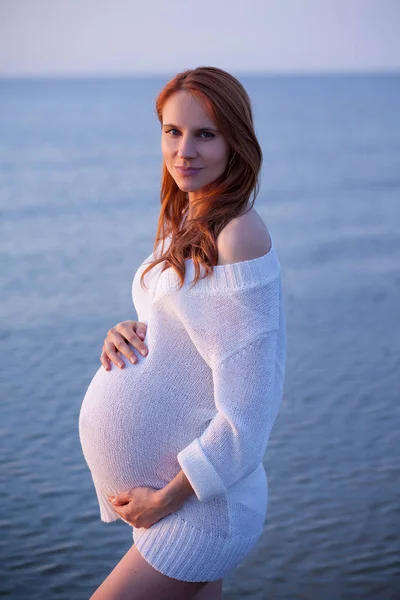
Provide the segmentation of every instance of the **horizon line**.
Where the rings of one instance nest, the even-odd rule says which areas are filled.
[[[181,70],[149,71],[116,72],[58,73],[18,73],[0,74],[0,81],[11,80],[50,80],[61,80],[113,79],[155,78],[160,77],[172,77],[177,73],[187,69],[183,68]],[[323,76],[348,76],[367,75],[371,76],[392,75],[400,75],[400,67],[389,68],[355,68],[301,69],[293,70],[285,69],[281,70],[277,69],[257,70],[228,70],[233,76],[250,76],[293,77],[310,76],[314,77]]]

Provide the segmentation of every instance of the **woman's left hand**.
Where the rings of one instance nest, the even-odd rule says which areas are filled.
[[[120,493],[116,496],[109,496],[109,499],[115,511],[127,522],[133,526],[139,528],[149,528],[156,522],[175,511],[173,507],[168,505],[164,500],[160,490],[149,487],[136,487]]]

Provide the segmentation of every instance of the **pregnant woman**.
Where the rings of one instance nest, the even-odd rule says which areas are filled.
[[[138,600],[221,599],[223,577],[243,560],[260,538],[267,513],[268,489],[263,457],[282,400],[286,359],[286,330],[280,264],[271,234],[254,208],[263,153],[255,135],[250,98],[239,81],[225,71],[212,67],[200,67],[177,74],[160,92],[155,103],[160,124],[163,161],[160,215],[152,254],[143,261],[133,278],[132,297],[139,320],[123,322],[110,330],[104,344],[100,367],[86,390],[79,417],[79,431],[83,454],[90,470],[99,503],[101,520],[107,523],[121,519],[131,526],[134,544],[91,597],[96,600]]]

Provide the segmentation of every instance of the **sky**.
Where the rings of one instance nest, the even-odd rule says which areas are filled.
[[[400,0],[199,0],[195,2],[180,0],[0,0],[0,77],[29,76],[119,76],[138,74],[167,74],[202,65],[216,66],[234,73],[280,73],[350,71],[400,71]]]

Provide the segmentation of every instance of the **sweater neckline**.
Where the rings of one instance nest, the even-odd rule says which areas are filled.
[[[193,289],[195,290],[208,292],[227,291],[239,288],[243,289],[265,284],[277,278],[280,274],[280,265],[271,233],[270,234],[271,246],[268,252],[262,256],[233,263],[229,263],[221,265],[216,265],[212,267],[212,272],[209,276],[199,279]],[[176,272],[171,268],[167,268],[159,278],[157,284],[157,294],[169,291],[177,284],[178,277]],[[187,289],[193,280],[195,272],[195,265],[192,258],[184,259],[186,270],[184,288]],[[202,276],[204,272],[204,267],[200,264],[200,270]]]
[[[213,268],[219,270],[221,269],[229,271],[237,264],[239,269],[245,269],[254,267],[258,264],[262,264],[267,258],[269,261],[269,255],[275,252],[275,247],[271,233],[269,233],[271,244],[269,251],[265,254],[255,258],[242,261],[238,261],[234,263],[228,263],[220,265],[214,265]],[[193,262],[193,258],[185,259],[185,262]]]
[[[259,257],[253,259],[249,259],[244,261],[238,261],[234,263],[229,263],[221,265],[217,265],[213,266],[213,270],[217,269],[218,270],[233,271],[232,267],[235,265],[239,265],[236,269],[242,269],[246,270],[249,268],[255,267],[258,264],[260,264],[267,259],[269,260],[269,256],[271,253],[275,254],[275,245],[270,231],[268,231],[270,237],[271,245],[270,249],[267,253]],[[184,223],[187,217],[188,209],[187,209],[184,214],[183,218],[181,222],[181,228]],[[193,263],[193,258],[189,258],[184,261],[185,262]],[[254,261],[259,261],[257,263]]]

